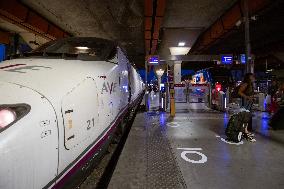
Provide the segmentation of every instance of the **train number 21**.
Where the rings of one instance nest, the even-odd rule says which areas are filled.
[[[94,127],[95,122],[93,121],[95,121],[93,117],[91,120],[87,120],[87,130],[91,129],[91,127]]]

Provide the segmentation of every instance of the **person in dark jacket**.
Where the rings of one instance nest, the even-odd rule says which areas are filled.
[[[255,79],[254,75],[251,73],[247,73],[246,75],[245,73],[244,79],[240,85],[240,87],[238,91],[238,95],[242,98],[242,106],[246,109],[250,111],[251,111],[252,105],[253,105],[254,91],[254,86],[253,86]],[[248,140],[252,142],[256,141],[253,136],[255,136],[251,133],[252,129],[252,117],[248,125],[248,126],[245,127],[245,130],[244,137]]]

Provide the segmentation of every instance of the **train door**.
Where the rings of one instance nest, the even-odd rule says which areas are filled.
[[[65,96],[62,101],[62,115],[63,113],[65,135],[64,140],[65,148],[68,150],[74,149],[78,153],[85,149],[89,144],[97,138],[102,131],[102,129],[98,123],[99,122],[98,107],[98,91],[96,83],[93,78],[86,78],[69,92]]]
[[[132,83],[134,83],[134,81],[131,76],[133,76],[132,69],[131,71],[131,66],[128,62],[127,66],[128,70],[128,87],[129,91],[128,102],[130,103],[132,99],[133,101],[133,94],[132,94],[134,90],[133,85],[132,87]]]
[[[129,90],[129,71],[128,64],[129,64],[128,60],[123,51],[119,48],[118,47],[118,51],[119,69],[119,85],[121,92],[121,107],[125,107],[128,103],[130,99],[130,94],[131,94]]]

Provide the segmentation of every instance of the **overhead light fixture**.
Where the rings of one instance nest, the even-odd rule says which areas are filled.
[[[239,20],[234,24],[238,27],[243,23],[241,22],[243,21]]]
[[[90,48],[87,47],[79,46],[77,47],[76,48],[76,49],[81,50],[86,50]]]
[[[161,77],[164,73],[164,70],[162,69],[158,69],[160,70],[156,70],[156,74]]]
[[[171,55],[174,55],[172,56],[177,55],[186,55],[189,51],[191,48],[189,47],[171,47],[169,48],[170,50]]]
[[[178,46],[181,47],[185,46],[185,42],[180,42],[179,41]]]

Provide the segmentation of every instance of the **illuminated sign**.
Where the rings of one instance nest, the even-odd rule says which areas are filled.
[[[233,56],[229,54],[230,55],[221,55],[221,62],[224,64],[232,64],[233,60]]]
[[[160,91],[164,91],[165,85],[166,84],[162,83],[160,85]]]
[[[247,63],[246,62],[246,55],[244,54],[240,54],[240,62],[243,64]]]
[[[220,83],[217,82],[215,86],[215,90],[219,92],[220,91],[222,87]]]
[[[149,64],[159,64],[159,56],[150,56],[148,60]]]

